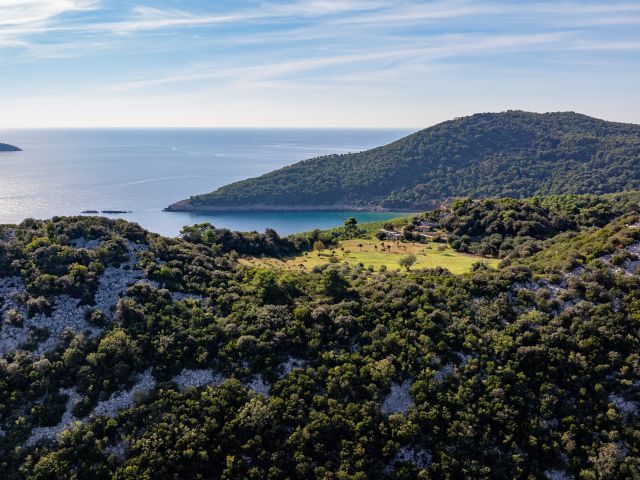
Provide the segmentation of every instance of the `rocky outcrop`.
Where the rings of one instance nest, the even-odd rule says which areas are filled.
[[[382,410],[385,414],[390,415],[397,413],[407,413],[413,404],[413,400],[410,393],[411,383],[410,381],[405,381],[404,383],[400,384],[395,383],[391,385],[391,389],[390,392],[385,399],[382,406]]]
[[[40,313],[29,318],[26,306],[18,300],[20,294],[27,290],[21,277],[8,277],[0,278],[0,296],[4,300],[0,308],[0,318],[3,322],[0,329],[0,356],[20,349],[29,339],[31,332],[40,331],[44,338],[37,344],[34,354],[41,355],[54,349],[62,333],[67,330],[79,333],[84,332],[93,337],[102,333],[105,329],[88,323],[87,315],[92,310],[99,310],[109,317],[121,297],[130,285],[143,281],[144,273],[137,268],[137,252],[149,248],[145,245],[140,245],[129,242],[128,247],[128,261],[118,267],[107,267],[100,278],[94,306],[79,305],[79,300],[67,295],[55,296],[55,305],[50,316]],[[84,246],[88,246],[89,241],[79,240]]]

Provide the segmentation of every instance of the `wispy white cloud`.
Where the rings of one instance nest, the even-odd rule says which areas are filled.
[[[295,75],[303,72],[345,65],[351,67],[363,64],[371,64],[375,70],[382,62],[411,60],[413,65],[423,65],[431,61],[463,55],[472,55],[485,54],[499,50],[506,51],[515,51],[528,48],[539,48],[546,45],[550,47],[567,38],[569,34],[565,32],[540,34],[483,36],[473,35],[443,35],[430,39],[427,45],[405,48],[379,49],[356,54],[328,55],[293,61],[265,63],[241,67],[227,67],[220,65],[201,65],[187,71],[174,72],[145,79],[137,79],[108,85],[107,88],[121,91],[175,83],[208,80],[226,80],[248,82],[255,82]],[[365,80],[368,73],[363,72],[360,80]]]
[[[154,30],[175,27],[194,27],[227,23],[238,23],[281,18],[298,17],[317,17],[349,12],[368,11],[377,9],[384,6],[388,6],[389,2],[352,0],[302,0],[289,4],[266,4],[259,8],[239,10],[223,14],[197,14],[176,10],[165,10],[147,7],[137,7],[133,9],[134,18],[130,20],[93,25],[94,30],[107,30],[119,33],[128,33],[147,30]]]
[[[411,90],[409,105],[424,94],[424,85],[438,85],[433,90],[453,92],[454,86],[486,76],[486,88],[516,85],[540,85],[549,79],[570,79],[570,84],[592,82],[608,75],[632,84],[632,79],[618,72],[640,72],[633,64],[640,49],[640,13],[640,0],[539,1],[489,0],[222,0],[215,2],[204,0],[134,0],[130,2],[103,0],[0,0],[0,61],[11,65],[13,80],[0,78],[2,90],[25,94],[33,84],[54,98],[62,91],[115,99],[126,98],[147,108],[149,104],[188,94],[194,111],[213,99],[239,105],[235,112],[254,102],[272,106],[290,100],[295,112],[299,104],[320,97],[324,106],[338,98],[347,105],[357,95],[366,111],[367,97],[375,104],[380,94],[401,96]],[[47,70],[42,83],[35,73],[41,58]],[[464,97],[465,85],[448,102]],[[557,80],[551,94],[558,94],[562,82]],[[22,63],[29,63],[31,68],[19,69]],[[606,60],[607,69],[596,66]]]
[[[0,4],[0,32],[0,46],[27,47],[38,44],[36,36],[46,34],[54,36],[54,43],[61,44],[55,49],[60,52],[66,44],[76,46],[77,42],[67,37],[79,36],[88,43],[105,43],[114,36],[140,34],[157,31],[207,27],[230,24],[245,25],[258,22],[277,22],[282,24],[282,28],[256,35],[246,34],[236,39],[236,43],[322,38],[347,38],[348,33],[361,33],[363,29],[389,31],[407,25],[424,26],[425,22],[433,23],[464,18],[469,20],[485,18],[520,21],[525,19],[577,27],[591,25],[635,25],[640,19],[634,12],[640,12],[640,2],[626,2],[622,3],[603,1],[586,4],[571,2],[508,2],[496,0],[483,2],[466,0],[429,1],[411,0],[299,0],[287,3],[267,2],[252,8],[237,8],[214,12],[215,4],[200,12],[144,6],[135,6],[126,12],[119,12],[122,19],[106,21],[96,17],[72,21],[65,20],[65,14],[80,13],[102,7],[107,8],[107,3],[101,4],[96,0],[2,0]],[[308,24],[294,29],[285,22],[292,18],[308,19]],[[48,48],[41,48],[31,53],[45,52]],[[217,40],[229,42],[228,37]]]
[[[370,11],[389,5],[388,1],[374,0],[300,0],[290,3],[265,3],[259,7],[248,9],[241,8],[220,13],[212,13],[194,12],[145,6],[133,6],[121,20],[105,21],[94,18],[84,18],[73,21],[63,18],[64,14],[81,13],[96,9],[102,6],[106,8],[107,4],[101,5],[98,0],[0,0],[0,47],[28,47],[32,49],[28,56],[35,56],[42,52],[56,51],[56,55],[65,56],[64,49],[66,44],[74,47],[67,50],[69,54],[77,53],[78,42],[57,40],[76,35],[87,40],[87,45],[94,44],[106,45],[109,37],[181,28],[193,28],[229,24],[241,24],[250,22],[271,21],[295,17],[308,18],[321,17],[350,12]],[[36,38],[46,34],[55,37],[57,45],[53,47],[49,41],[43,46]]]
[[[610,22],[614,24],[618,22],[623,22],[621,14],[632,14],[640,11],[640,2],[619,3],[607,1],[589,4],[572,2],[515,2],[454,0],[448,1],[435,0],[428,2],[407,2],[398,4],[378,12],[337,19],[334,23],[341,24],[364,24],[372,26],[386,25],[387,26],[412,24],[416,25],[426,21],[432,22],[446,20],[452,20],[464,17],[472,17],[481,18],[490,16],[502,19],[511,17],[533,21],[542,17],[552,23],[561,21],[584,25]]]
[[[330,15],[348,12],[353,12],[373,10],[394,5],[392,1],[370,0],[301,0],[288,4],[275,4],[267,5],[260,10],[266,15],[271,16],[317,16]]]
[[[0,47],[27,47],[30,43],[29,38],[33,35],[55,27],[62,15],[89,11],[98,8],[99,4],[96,0],[1,0],[0,5]]]
[[[611,26],[640,25],[640,15],[630,13],[625,15],[615,15],[595,16],[595,15],[576,18],[571,18],[557,21],[556,24],[566,27],[586,27]]]
[[[415,24],[429,20],[436,20],[451,19],[475,15],[499,14],[504,12],[504,7],[497,4],[484,4],[480,2],[473,2],[458,0],[439,1],[424,3],[406,3],[371,14],[352,16],[336,20],[334,23],[341,24],[364,24],[375,25],[384,24],[388,26],[399,23],[410,23]]]
[[[566,50],[570,50],[605,51],[631,52],[640,51],[640,41],[629,41],[619,42],[611,41],[595,42],[590,41],[586,42],[581,42],[574,45],[570,45],[566,47]]]
[[[590,3],[582,2],[555,2],[539,3],[531,2],[526,9],[532,12],[568,15],[592,15],[613,14],[640,11],[640,2],[624,2],[610,1],[602,0],[604,1]]]
[[[42,25],[53,18],[66,13],[84,11],[95,9],[98,3],[94,0],[2,0],[0,3],[0,26]]]

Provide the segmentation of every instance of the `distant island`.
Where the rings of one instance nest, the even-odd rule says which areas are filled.
[[[132,211],[122,210],[104,210],[100,211],[96,210],[85,210],[80,213],[85,214],[100,214],[98,213],[107,214],[123,214],[132,213]]]
[[[480,198],[490,196],[523,198],[535,195],[574,193],[605,193],[640,188],[640,126],[606,121],[573,112],[537,113],[508,111],[500,113],[482,113],[445,122],[415,133],[385,146],[357,153],[323,156],[303,161],[263,175],[227,185],[207,194],[197,195],[167,207],[166,211],[287,211],[330,210],[407,211],[434,208],[450,198],[465,196]]]
[[[2,143],[0,143],[0,152],[23,151],[22,150],[22,149],[13,145]]]

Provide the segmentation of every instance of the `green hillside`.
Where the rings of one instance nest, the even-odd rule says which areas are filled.
[[[607,193],[640,187],[640,126],[609,122],[570,112],[537,114],[519,111],[509,111],[501,113],[485,113],[448,121],[416,133],[385,146],[358,153],[324,156],[300,162],[264,175],[225,186],[209,194],[199,195],[170,206],[169,210],[200,209],[220,210],[263,209],[306,209],[329,208],[352,209],[426,209],[452,197],[526,197],[541,194],[586,193]]]
[[[247,259],[304,248],[330,231],[283,239],[273,232],[243,234],[203,225],[186,228],[181,238],[163,238],[125,221],[94,217],[57,217],[47,221],[27,220],[16,226],[0,226],[0,476],[9,480],[115,480],[205,478],[246,479],[492,479],[535,478],[626,479],[640,476],[640,382],[640,229],[637,192],[606,196],[566,196],[519,200],[458,201],[449,210],[421,215],[436,220],[457,249],[493,249],[504,258],[492,269],[481,263],[458,276],[442,268],[369,269],[355,263],[325,264],[306,271],[245,263]],[[519,256],[527,243],[535,253]]]

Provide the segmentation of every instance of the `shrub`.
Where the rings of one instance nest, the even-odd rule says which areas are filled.
[[[51,315],[52,310],[52,306],[50,302],[43,296],[29,298],[27,302],[28,317],[31,318],[36,314],[40,313],[48,316]]]
[[[23,316],[18,310],[14,309],[10,309],[7,313],[5,317],[5,323],[12,326],[17,327],[22,327],[24,320]]]

